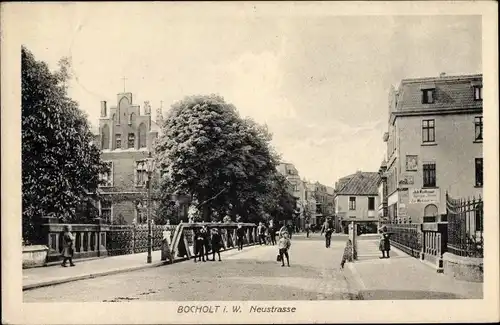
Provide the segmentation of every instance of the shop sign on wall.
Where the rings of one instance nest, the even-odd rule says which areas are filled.
[[[401,178],[399,181],[399,185],[404,185],[402,186],[409,185],[413,185],[414,183],[414,177],[413,175],[403,174],[402,173]]]
[[[439,189],[434,189],[416,188],[414,189],[410,189],[410,193],[409,202],[412,203],[427,203],[425,204],[438,203],[439,201]]]

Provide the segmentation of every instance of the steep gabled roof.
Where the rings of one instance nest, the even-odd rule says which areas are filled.
[[[336,194],[337,195],[378,195],[378,182],[380,177],[378,172],[359,172],[351,176],[352,176]]]

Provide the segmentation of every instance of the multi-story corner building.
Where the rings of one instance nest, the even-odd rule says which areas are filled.
[[[334,188],[330,186],[326,186],[326,205],[325,212],[328,217],[333,218],[335,214],[335,203],[334,196],[335,192]]]
[[[309,183],[308,181],[304,180],[305,198],[304,206],[307,211],[309,218],[308,222],[310,225],[314,225],[319,224],[319,221],[317,221],[316,202],[317,204],[315,192],[315,188],[314,184]]]
[[[379,175],[380,177],[378,183],[378,196],[379,200],[378,211],[378,216],[379,222],[385,222],[389,221],[388,217],[387,196],[387,180],[385,170],[386,172],[387,165],[385,159],[384,159],[379,169]]]
[[[355,221],[364,232],[376,232],[378,221],[376,207],[378,207],[378,185],[380,177],[378,172],[363,172],[359,171],[356,173],[342,178],[336,183],[335,196],[335,214],[337,217],[337,223],[344,232],[348,229],[348,223]]]
[[[482,75],[442,76],[436,77],[402,80],[397,90],[391,89],[390,96],[388,132],[384,134],[384,140],[387,144],[387,154],[381,170],[387,185],[380,185],[382,200],[386,202],[388,219],[404,222],[430,222],[443,221],[446,211],[445,193],[453,197],[479,196],[482,192],[483,180],[483,132]],[[385,186],[387,194],[383,194]]]
[[[100,187],[100,191],[104,199],[99,203],[101,216],[108,222],[121,223],[146,223],[146,190],[147,171],[145,161],[150,155],[154,156],[155,143],[160,134],[161,129],[151,117],[151,108],[148,102],[144,103],[143,110],[133,102],[132,93],[117,94],[117,105],[108,108],[106,101],[102,101],[99,123],[99,133],[96,137],[97,142],[100,146],[102,160],[109,165],[109,172],[104,175],[100,175],[104,182]],[[157,113],[157,120],[162,120],[161,108]],[[158,169],[152,176],[158,178],[160,174]]]
[[[280,163],[277,167],[278,172],[280,172],[288,181],[291,185],[291,192],[292,196],[296,199],[296,206],[298,214],[297,226],[300,228],[304,226],[305,222],[305,214],[304,216],[305,208],[305,188],[304,183],[301,179],[298,171],[294,165],[290,163]]]

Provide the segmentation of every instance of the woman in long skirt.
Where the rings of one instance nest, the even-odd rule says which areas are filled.
[[[69,261],[71,267],[75,266],[75,265],[72,260],[74,252],[75,242],[75,238],[73,234],[71,232],[71,228],[68,224],[64,227],[63,240],[63,252],[62,250],[63,261],[61,265],[66,268],[66,262]]]

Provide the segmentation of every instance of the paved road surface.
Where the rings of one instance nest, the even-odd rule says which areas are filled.
[[[314,233],[310,239],[300,235],[292,237],[292,245],[290,253],[291,267],[282,267],[276,260],[277,246],[249,247],[240,252],[232,250],[222,255],[223,262],[198,262],[188,261],[161,267],[85,280],[27,291],[23,293],[25,302],[68,302],[141,301],[145,300],[160,301],[218,300],[222,301],[237,300],[332,300],[355,299],[348,279],[349,271],[340,269],[339,265],[345,242],[346,236],[334,237],[331,248],[326,250],[322,237]]]

